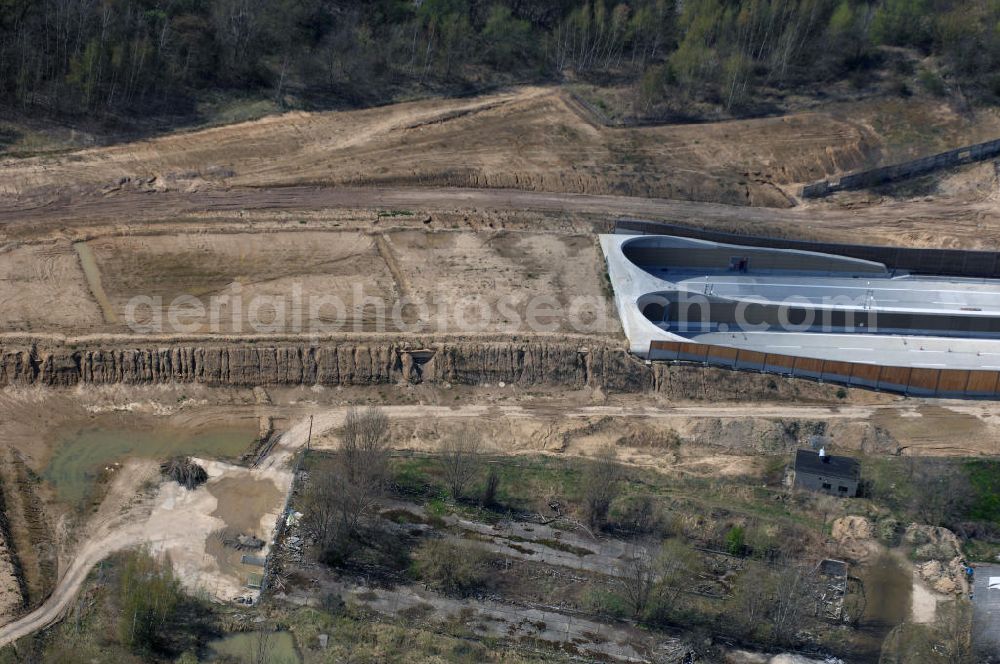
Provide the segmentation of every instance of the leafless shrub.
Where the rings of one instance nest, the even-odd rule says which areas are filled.
[[[776,640],[783,643],[792,642],[796,633],[802,629],[804,620],[808,615],[813,606],[813,598],[815,594],[812,587],[815,582],[813,575],[798,566],[785,566],[777,575],[774,581],[773,603],[770,612],[773,634]]]
[[[963,597],[938,604],[934,630],[940,645],[939,650],[947,657],[947,661],[957,664],[968,664],[985,661],[976,652],[975,641],[988,646],[993,652],[993,656],[997,654],[995,636],[991,644],[985,634],[977,634],[979,623],[974,619],[972,603]]]
[[[690,586],[699,566],[699,558],[687,544],[678,539],[671,539],[664,542],[657,551],[655,545],[637,546],[623,563],[617,578],[620,591],[634,617],[648,616],[657,619],[663,618],[673,610],[683,589]]]
[[[252,640],[251,638],[248,643],[248,661],[254,664],[268,664],[271,660],[274,649],[276,645],[273,640],[273,631],[269,628],[263,626],[254,633]]]
[[[753,565],[744,570],[736,584],[730,604],[731,616],[744,635],[770,639],[778,643],[792,643],[795,639],[795,635],[804,628],[815,608],[815,585],[817,580],[814,574],[794,564],[787,564],[775,571],[762,565]]]
[[[626,497],[616,502],[613,512],[615,527],[625,536],[658,534],[665,536],[670,534],[668,526],[665,522],[663,514],[657,501],[647,493],[642,493]]]
[[[388,418],[384,411],[375,406],[369,406],[363,411],[352,408],[347,413],[341,435],[341,443],[339,453],[341,464],[349,480],[358,483],[381,481],[384,477],[388,460],[387,448],[389,427]]]
[[[641,617],[648,607],[653,594],[657,579],[651,555],[644,547],[636,547],[621,565],[618,583],[622,594],[634,618]]]
[[[488,471],[484,484],[481,500],[482,506],[491,507],[496,504],[500,480],[499,473],[495,467],[491,466]]]
[[[460,596],[468,596],[487,586],[490,576],[489,564],[491,556],[480,547],[466,541],[450,541],[439,539],[432,539],[423,543],[414,553],[415,569],[424,581],[438,587],[447,593]]]
[[[318,544],[321,558],[329,562],[343,562],[350,554],[363,523],[370,517],[383,493],[389,458],[388,437],[388,420],[384,412],[373,406],[363,411],[349,410],[341,436],[341,447],[330,463],[319,466],[311,473],[303,500],[304,524],[314,535]]]
[[[608,513],[611,504],[620,491],[620,481],[622,473],[616,450],[613,446],[608,445],[601,448],[584,473],[582,478],[584,507],[586,517],[592,529],[597,530],[606,526]]]
[[[482,462],[480,452],[480,443],[478,437],[469,429],[463,427],[442,440],[440,449],[441,459],[444,478],[454,499],[459,500],[478,473]]]
[[[770,605],[770,596],[771,588],[767,576],[751,573],[748,569],[740,575],[734,587],[732,597],[730,601],[730,614],[739,630],[745,636],[753,635],[756,630],[763,625]]]

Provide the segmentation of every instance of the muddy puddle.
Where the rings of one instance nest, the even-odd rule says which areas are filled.
[[[89,288],[94,298],[98,303],[105,318],[105,322],[113,324],[118,322],[117,312],[107,296],[102,284],[100,270],[95,257],[89,245],[85,242],[77,242],[72,245],[77,253]]]
[[[266,541],[271,535],[261,527],[262,516],[280,510],[283,503],[283,496],[273,481],[266,479],[249,479],[245,477],[227,477],[207,485],[208,491],[218,500],[217,509],[211,514],[225,521],[225,528],[211,536],[206,543],[206,552],[214,558],[223,574],[249,580],[252,575],[260,575],[264,569],[258,565],[245,563],[243,556],[259,557],[259,550],[240,550],[226,545],[223,540],[240,535],[252,535]]]
[[[53,484],[59,498],[70,504],[82,505],[92,493],[96,482],[110,465],[133,457],[159,459],[182,455],[190,455],[224,459],[237,457],[248,449],[258,436],[258,421],[252,417],[227,423],[192,427],[178,427],[163,423],[140,421],[119,414],[97,417],[85,426],[65,428],[57,432],[53,455],[43,473],[44,478]]]
[[[285,630],[271,633],[264,637],[258,632],[244,632],[232,634],[209,643],[210,656],[208,661],[221,661],[224,657],[226,661],[237,661],[243,664],[254,664],[258,662],[267,662],[271,664],[299,664],[301,659],[296,649],[293,635]]]
[[[909,619],[911,611],[912,573],[892,553],[885,553],[868,567],[858,570],[863,581],[867,600],[863,621],[879,626],[893,627]]]
[[[904,561],[891,552],[885,552],[871,564],[863,567],[854,568],[852,573],[861,578],[864,584],[866,606],[856,639],[859,649],[857,662],[878,662],[882,642],[886,635],[898,624],[911,620],[911,601],[913,584],[911,571]]]

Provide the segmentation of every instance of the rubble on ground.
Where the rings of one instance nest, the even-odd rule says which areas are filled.
[[[845,558],[858,562],[865,561],[874,555],[879,549],[879,545],[875,539],[875,528],[870,519],[854,515],[838,518],[831,525],[831,537],[837,545],[837,557]]]
[[[935,591],[944,594],[966,594],[969,590],[959,540],[953,532],[945,528],[912,523],[907,528],[903,536],[903,542],[911,548],[913,557],[920,562],[915,565],[916,574]]]
[[[965,572],[965,568],[960,557],[956,557],[946,561],[931,560],[915,565],[915,570],[918,576],[923,580],[935,591],[939,593],[952,595],[959,594],[967,594],[969,590]]]

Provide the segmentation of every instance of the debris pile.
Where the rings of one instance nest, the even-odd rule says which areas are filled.
[[[910,547],[912,556],[918,563],[914,566],[918,576],[930,586],[934,591],[945,594],[966,594],[969,588],[959,540],[953,532],[945,528],[912,523],[908,526],[903,537],[904,543]]]
[[[219,534],[222,542],[225,547],[239,550],[247,550],[256,551],[262,549],[266,542],[252,534],[235,533],[227,529]]]
[[[193,489],[207,481],[208,475],[205,469],[196,463],[189,457],[179,457],[167,461],[161,464],[160,469],[162,474],[166,477],[173,480],[188,489]]]

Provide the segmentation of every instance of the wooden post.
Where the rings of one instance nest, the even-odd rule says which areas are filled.
[[[313,425],[313,415],[310,415],[310,419],[309,430],[307,440],[306,451],[310,450],[311,444],[311,437]]]

